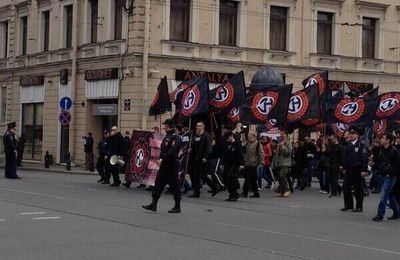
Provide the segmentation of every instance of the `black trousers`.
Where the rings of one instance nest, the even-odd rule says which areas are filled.
[[[96,166],[96,168],[100,176],[104,181],[105,179],[106,168],[105,164],[106,166],[106,161],[104,160],[104,156],[101,156],[101,154],[97,161]]]
[[[166,185],[167,184],[168,184],[176,202],[180,201],[181,199],[181,191],[179,185],[179,177],[176,169],[175,166],[161,166],[156,178],[155,183],[155,184],[152,195],[154,199],[158,200],[160,198],[163,191]]]
[[[119,175],[119,166],[117,165],[109,165],[109,168],[113,178],[113,183],[115,184],[119,184],[121,183]],[[107,178],[109,176],[108,174]]]
[[[257,175],[257,166],[245,166],[245,170],[244,174],[245,180],[243,186],[242,193],[245,195],[247,195],[250,189],[254,194],[258,194]]]
[[[344,197],[344,206],[349,209],[353,209],[354,207],[352,193],[352,186],[354,189],[356,200],[356,208],[363,209],[363,200],[364,196],[363,185],[363,179],[361,176],[361,171],[346,171],[346,172],[344,176],[343,191]]]
[[[17,165],[16,156],[14,152],[15,151],[6,151],[5,156],[6,154],[5,172],[5,178],[9,178],[13,179],[17,178],[17,172],[16,174],[17,169]]]
[[[238,177],[239,167],[237,166],[224,166],[224,174],[225,186],[229,194],[229,197],[237,197],[240,195],[237,193],[237,189],[240,188],[240,183],[239,185]]]
[[[192,185],[193,192],[197,195],[200,194],[201,184],[203,175],[205,171],[206,166],[204,163],[200,162],[192,162],[189,166],[189,173]]]
[[[331,180],[331,194],[335,196],[336,196],[338,192],[342,190],[342,188],[339,184],[339,176],[340,174],[339,169],[339,165],[337,164],[331,164],[329,169]]]

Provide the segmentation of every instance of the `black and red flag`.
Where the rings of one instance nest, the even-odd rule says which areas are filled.
[[[376,111],[376,118],[379,119],[384,119],[389,118],[392,120],[400,120],[400,92],[390,92],[382,94],[379,97],[379,104]]]
[[[331,95],[331,92],[329,88],[328,71],[324,71],[324,72],[317,73],[312,75],[305,79],[302,83],[304,87],[305,88],[309,87],[315,84],[319,85],[318,86],[320,99],[320,113],[321,118],[325,118],[325,115],[327,111],[327,102]]]
[[[296,123],[309,122],[309,120],[319,120],[320,114],[319,93],[318,86],[319,85],[315,84],[296,92],[292,94],[290,100],[288,109],[287,122],[290,123]],[[316,121],[312,121],[313,123]]]
[[[219,119],[222,124],[232,126],[236,126],[237,123],[241,122],[240,112],[241,108],[242,107],[234,107],[229,110],[219,113]]]
[[[385,119],[381,119],[379,120],[375,120],[373,126],[373,128],[375,136],[380,137],[384,134],[388,132],[392,132],[398,130],[400,127],[400,120],[393,120]]]
[[[217,112],[225,110],[229,110],[233,108],[233,107],[237,107],[243,104],[245,100],[246,96],[245,89],[245,84],[243,71],[240,71],[231,79],[227,82],[210,91],[210,109]]]
[[[162,78],[160,83],[157,89],[157,92],[149,109],[149,115],[151,116],[156,115],[154,116],[160,115],[166,112],[172,111],[172,105],[170,101],[168,90],[168,85],[166,76]]]
[[[369,98],[377,97],[379,93],[379,86],[377,87],[372,89],[361,94],[360,97],[366,98],[370,97]]]
[[[288,85],[284,87],[271,87],[266,90],[262,91],[251,91],[246,99],[245,104],[241,108],[240,114],[241,122],[244,124],[267,124],[268,128],[280,126],[286,122],[287,115],[288,111],[288,107],[291,95],[293,85]]]
[[[378,98],[360,98],[338,98],[332,99],[332,104],[334,109],[329,111],[328,120],[327,118],[328,123],[335,123],[337,122],[347,124],[353,126],[364,126],[369,127],[374,119],[379,100]]]
[[[207,113],[209,110],[209,86],[208,82],[205,78],[201,77],[197,77],[195,81],[193,80],[189,81],[188,87],[185,87],[181,94],[179,92],[176,101],[176,105],[177,111],[179,115],[177,119],[180,123],[192,117],[202,113]]]

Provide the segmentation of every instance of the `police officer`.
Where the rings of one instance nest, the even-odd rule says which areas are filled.
[[[181,211],[180,203],[181,199],[181,193],[179,185],[179,180],[177,168],[178,158],[179,153],[181,145],[181,138],[176,134],[175,129],[175,122],[171,119],[167,119],[164,123],[164,128],[167,135],[162,141],[161,148],[159,164],[160,164],[160,168],[157,175],[154,188],[152,194],[152,203],[148,205],[142,207],[147,210],[153,211],[157,211],[157,203],[161,195],[164,188],[168,184],[173,194],[175,202],[175,206],[167,213],[180,213]]]
[[[7,125],[7,130],[3,137],[3,142],[6,160],[5,167],[5,178],[12,179],[22,179],[16,174],[17,168],[17,140],[15,135],[16,129],[16,122],[12,122],[8,124]]]
[[[360,131],[359,129],[352,127],[354,128],[350,128],[349,135],[349,141],[346,146],[345,151],[345,157],[343,162],[344,176],[343,190],[344,198],[344,208],[341,209],[341,211],[347,211],[351,210],[354,212],[363,212],[363,199],[364,195],[363,186],[363,180],[366,175],[367,171],[368,163],[368,159],[367,150],[365,144],[359,139]],[[352,192],[352,186],[354,189],[356,200],[356,208],[354,209],[353,203]]]

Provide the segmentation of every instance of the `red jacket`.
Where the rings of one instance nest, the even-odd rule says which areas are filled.
[[[263,144],[264,156],[264,166],[270,167],[269,166],[271,165],[272,161],[273,154],[272,152],[272,148],[270,143],[265,143],[267,144]]]

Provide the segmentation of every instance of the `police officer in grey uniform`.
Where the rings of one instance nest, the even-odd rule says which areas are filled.
[[[164,188],[168,184],[173,194],[175,202],[175,206],[167,212],[172,213],[180,213],[181,211],[180,203],[181,199],[181,193],[179,183],[179,178],[177,169],[178,163],[178,157],[181,145],[181,138],[176,134],[174,121],[171,119],[167,119],[164,123],[164,128],[167,135],[166,135],[162,141],[161,148],[160,159],[159,160],[160,168],[157,175],[154,188],[152,194],[152,203],[148,205],[142,207],[147,210],[153,211],[157,211],[157,203],[161,195]]]

